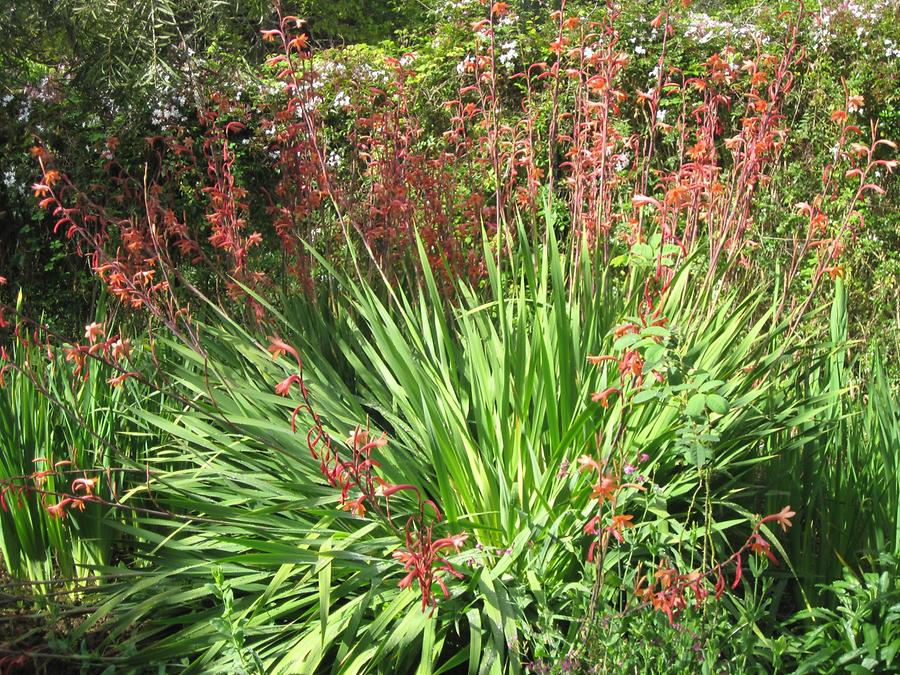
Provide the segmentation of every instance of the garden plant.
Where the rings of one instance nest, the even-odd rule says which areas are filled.
[[[50,9],[28,0],[6,17],[0,139],[6,158],[0,208],[0,500],[0,672],[447,673],[892,672],[900,667],[900,368],[900,228],[896,209],[900,8],[883,0],[809,3],[454,0],[436,3],[269,2],[67,0]]]

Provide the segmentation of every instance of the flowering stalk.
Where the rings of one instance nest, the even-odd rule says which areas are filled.
[[[694,607],[698,608],[710,597],[719,600],[726,591],[725,573],[734,564],[734,579],[730,586],[733,591],[739,586],[743,575],[743,558],[749,553],[766,557],[773,564],[779,564],[762,532],[762,527],[768,523],[777,523],[785,533],[791,525],[790,519],[797,514],[786,505],[780,512],[763,517],[755,524],[751,533],[742,545],[727,558],[705,570],[695,570],[685,574],[679,573],[664,561],[660,561],[652,579],[648,576],[638,574],[635,581],[634,594],[641,602],[619,614],[619,618],[650,607],[665,614],[672,624],[677,613],[688,607],[687,593],[692,592],[694,600]],[[711,576],[716,579],[711,590],[707,581]]]
[[[464,533],[435,539],[434,526],[443,520],[440,509],[433,501],[424,497],[416,486],[409,484],[390,484],[376,474],[380,464],[373,456],[373,450],[388,445],[386,435],[372,437],[368,428],[356,427],[346,440],[349,456],[343,455],[333,442],[312,405],[303,374],[303,363],[296,349],[279,338],[271,337],[268,350],[274,359],[291,356],[296,364],[296,370],[274,388],[278,395],[289,397],[294,386],[300,391],[301,402],[291,414],[291,429],[296,433],[296,418],[300,412],[307,412],[313,419],[306,436],[308,449],[314,460],[319,462],[320,471],[330,486],[339,490],[338,507],[361,518],[371,513],[402,539],[402,544],[392,552],[392,557],[402,563],[407,573],[398,584],[401,589],[410,588],[414,581],[418,583],[423,613],[430,605],[433,612],[437,604],[433,585],[438,584],[445,598],[451,597],[444,578],[448,575],[459,580],[464,577],[441,552],[448,548],[459,553],[468,536]],[[399,493],[415,495],[416,505],[402,530],[395,524],[390,508],[390,498]]]

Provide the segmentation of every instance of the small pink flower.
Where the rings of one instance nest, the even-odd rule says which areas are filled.
[[[626,464],[624,468],[624,472],[626,475],[630,475],[634,473],[636,469],[633,465],[629,464]]]

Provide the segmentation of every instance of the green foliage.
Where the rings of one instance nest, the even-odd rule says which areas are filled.
[[[870,569],[861,573],[846,572],[842,580],[822,585],[822,593],[830,597],[832,609],[816,608],[798,613],[792,620],[793,630],[800,632],[791,638],[793,665],[795,673],[832,673],[843,672],[860,673],[893,672],[897,667],[900,644],[900,569],[896,557],[884,555]]]
[[[387,482],[413,482],[445,512],[447,531],[467,530],[474,544],[452,559],[465,578],[450,585],[453,598],[441,603],[432,617],[421,611],[417,593],[396,587],[404,572],[389,554],[400,543],[385,523],[339,512],[334,492],[321,484],[318,464],[306,447],[303,415],[293,435],[288,418],[296,402],[274,395],[271,388],[291,372],[283,361],[274,362],[254,336],[222,315],[203,328],[205,356],[172,342],[164,367],[180,393],[159,413],[136,406],[131,422],[170,440],[148,454],[154,504],[172,517],[139,514],[127,530],[134,539],[134,583],[96,592],[99,609],[72,634],[75,641],[104,626],[103,656],[173,664],[189,658],[192,670],[231,669],[293,672],[299,667],[356,672],[442,668],[468,663],[470,668],[513,672],[543,654],[566,653],[576,643],[589,609],[591,574],[582,527],[589,512],[589,486],[573,468],[582,453],[611,458],[618,450],[612,432],[622,423],[630,430],[622,456],[648,452],[648,492],[629,494],[622,506],[640,517],[625,547],[609,549],[598,616],[616,615],[634,584],[636,565],[666,558],[686,571],[727,554],[752,517],[754,494],[743,486],[760,461],[759,444],[788,426],[810,402],[790,396],[802,371],[791,355],[798,344],[755,300],[711,299],[693,291],[685,270],[665,309],[672,322],[630,346],[651,352],[663,338],[664,351],[648,361],[669,379],[632,408],[616,402],[606,410],[590,401],[590,393],[604,388],[611,374],[587,363],[587,356],[613,350],[612,328],[636,311],[628,288],[640,287],[640,277],[616,278],[583,254],[577,264],[550,239],[533,253],[524,242],[515,257],[492,268],[487,298],[461,286],[458,306],[446,305],[429,277],[423,290],[411,295],[333,273],[343,299],[330,309],[294,298],[276,316],[281,337],[299,346],[317,410],[336,439],[367,423],[389,433],[390,442],[378,459]],[[398,513],[407,507],[401,498],[390,507]],[[696,432],[688,446],[684,429]]]
[[[30,591],[36,595],[52,594],[58,578],[64,588],[74,589],[101,578],[108,569],[116,565],[123,549],[123,525],[133,520],[131,512],[110,504],[87,503],[69,518],[54,518],[46,508],[72,493],[71,482],[81,477],[98,477],[100,495],[118,494],[127,501],[130,491],[142,477],[137,461],[149,442],[126,417],[127,410],[138,405],[151,410],[155,399],[148,390],[132,383],[116,389],[105,382],[108,375],[99,365],[90,364],[85,377],[74,377],[62,351],[47,352],[47,345],[39,343],[13,347],[3,369],[4,386],[0,388],[0,477],[3,481],[3,510],[0,514],[0,549],[6,571],[12,578],[37,582]],[[132,480],[126,472],[135,470],[139,477]],[[28,324],[19,325],[24,334],[30,333]]]
[[[869,355],[851,357],[848,335],[849,309],[845,287],[840,279],[836,285],[830,320],[831,338],[827,360],[808,369],[805,379],[798,382],[803,398],[823,401],[814,416],[797,420],[791,441],[797,452],[785,451],[786,439],[778,438],[771,446],[771,451],[778,456],[766,481],[776,496],[769,501],[770,506],[786,500],[801,514],[790,542],[791,558],[796,561],[800,585],[807,597],[816,597],[816,585],[823,579],[839,579],[848,565],[853,569],[878,552],[897,553],[900,542],[900,485],[897,480],[900,445],[900,401],[886,374],[882,358],[876,349]]]
[[[810,58],[787,109],[795,117],[783,173],[758,193],[761,259],[742,287],[708,283],[697,259],[682,263],[658,311],[668,322],[648,323],[641,302],[645,282],[681,253],[658,236],[613,250],[611,263],[576,240],[552,208],[506,240],[484,241],[485,278],[447,288],[426,263],[415,284],[381,283],[374,268],[351,275],[353,248],[326,231],[315,243],[321,284],[307,296],[282,287],[265,305],[270,323],[241,324],[243,307],[195,306],[196,343],[153,333],[142,378],[112,388],[98,363],[81,382],[58,352],[46,360],[42,345],[16,346],[0,394],[0,479],[34,481],[35,459],[72,460],[79,469],[127,469],[116,478],[123,509],[94,503],[64,520],[49,517],[42,493],[24,489],[0,516],[0,547],[9,576],[37,581],[37,592],[13,600],[18,610],[52,587],[67,591],[38,599],[47,625],[14,637],[11,648],[41,647],[125,673],[147,665],[190,672],[517,672],[590,668],[643,672],[886,671],[897,667],[897,562],[869,563],[881,553],[900,554],[900,405],[896,389],[897,189],[864,205],[867,222],[829,307],[783,316],[778,305],[781,256],[796,220],[790,206],[814,194],[833,143],[829,109],[848,92],[864,95],[866,113],[890,135],[898,129],[894,67],[864,53],[846,16],[825,45],[808,40]],[[177,97],[199,97],[212,87],[249,96],[251,109],[267,96],[257,28],[272,10],[262,2],[67,0],[45,12],[45,3],[19,2],[0,27],[6,43],[1,138],[14,178],[0,190],[4,272],[38,296],[56,325],[80,326],[92,311],[96,294],[27,198],[29,146],[35,133],[66,152],[72,173],[85,182],[104,176],[94,165],[109,136],[121,137],[124,159],[142,167],[148,153],[142,137],[171,129],[154,106],[164,98],[186,128],[197,123]],[[265,351],[272,334],[299,348],[314,408],[336,443],[360,426],[388,434],[378,455],[379,473],[390,484],[411,483],[445,514],[438,536],[464,530],[471,539],[450,561],[461,574],[430,615],[414,590],[398,587],[407,570],[392,555],[404,539],[393,522],[344,510],[309,448],[310,411],[273,388],[295,373],[294,365]],[[340,92],[356,99],[370,82],[355,73],[409,47],[417,52],[411,83],[427,146],[442,148],[443,100],[457,95],[456,66],[471,48],[470,24],[487,10],[479,4],[426,13],[410,2],[373,3],[286,3],[284,10],[308,16],[314,42],[334,47],[316,58],[348,69],[321,86],[325,100]],[[679,612],[674,626],[662,613],[638,606],[633,591],[663,561],[681,571],[710,570],[743,543],[755,522],[787,504],[799,513],[783,544],[766,528],[780,567],[748,554],[745,575],[718,601]],[[577,468],[583,456],[630,469],[635,485],[618,495],[617,509],[636,520],[592,563],[585,525],[593,512],[591,479]],[[643,89],[661,48],[645,6],[628,5],[622,48],[630,52],[627,87]],[[504,44],[517,40],[509,70],[545,54],[552,32],[542,3],[524,3],[516,23],[497,30]],[[718,21],[774,32],[779,4],[697,4]],[[271,184],[262,129],[238,149],[240,177],[258,198]],[[701,72],[709,40],[699,32],[668,55],[688,75]],[[627,395],[615,361],[588,357],[638,353],[645,385]],[[337,105],[326,111],[329,150],[346,150],[351,120]],[[197,171],[176,186],[189,220],[202,218]],[[625,137],[641,123],[642,111],[625,107],[616,123]],[[899,24],[886,13],[872,31],[878,40],[893,40]],[[184,264],[179,281],[211,288],[217,281]],[[390,506],[400,527],[416,505],[398,492]],[[514,84],[500,92],[505,109],[514,110],[521,93]],[[276,280],[281,266],[277,249],[261,253]],[[678,153],[676,140],[662,140],[661,167]],[[70,490],[56,474],[42,484],[48,494]],[[73,611],[85,620],[61,632],[58,622]],[[90,573],[96,585],[65,582]],[[270,217],[254,202],[250,220]]]
[[[0,24],[5,46],[3,55],[7,78],[20,78],[30,70],[33,63],[52,65],[71,59],[75,82],[81,91],[108,94],[137,84],[154,83],[165,73],[173,74],[187,51],[203,53],[209,45],[226,41],[237,52],[256,40],[254,34],[260,22],[271,15],[270,3],[260,0],[194,0],[175,2],[171,0],[140,0],[136,3],[117,0],[67,0],[51,3],[33,0],[16,3]]]

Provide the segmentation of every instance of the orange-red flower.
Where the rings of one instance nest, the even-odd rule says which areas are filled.
[[[444,548],[451,548],[458,552],[459,552],[467,539],[468,535],[464,533],[459,534],[437,540],[432,545],[432,550],[435,552],[442,550]]]
[[[107,379],[107,383],[113,387],[117,387],[122,385],[126,379],[139,376],[139,373],[135,372],[124,372],[116,376],[114,376]]]
[[[616,327],[614,330],[614,337],[619,338],[626,334],[631,333],[637,333],[640,327],[633,323],[626,323]]]
[[[592,396],[592,401],[600,403],[602,407],[607,408],[609,407],[609,402],[608,397],[621,391],[617,388],[611,387],[601,392],[594,393]]]
[[[845,274],[845,269],[843,265],[837,265],[824,268],[824,271],[830,275],[831,279],[843,278]]]
[[[103,336],[103,323],[93,322],[85,327],[85,336],[93,345],[97,340],[97,339]]]
[[[36,183],[32,185],[32,188],[35,198],[43,197],[51,193],[51,189],[48,185],[41,183]]]
[[[634,524],[632,523],[634,516],[629,514],[621,514],[612,516],[612,521],[611,528],[620,531],[626,528],[633,528]]]
[[[616,492],[619,487],[617,478],[607,474],[602,476],[598,482],[593,486],[591,494],[591,499],[598,499],[601,503],[605,500],[613,500]]]
[[[615,387],[610,387],[601,391],[599,391],[591,395],[591,399],[594,403],[598,403],[605,408],[609,408],[609,397],[615,394],[622,393]]]
[[[502,16],[508,13],[509,9],[509,4],[505,2],[495,2],[491,8],[491,14],[497,16]]]
[[[578,457],[577,462],[579,466],[579,471],[584,471],[595,470],[600,474],[602,471],[600,464],[593,458],[588,455],[582,455]]]
[[[789,520],[797,515],[788,505],[781,509],[778,513],[767,516],[761,520],[761,523],[774,522],[781,526],[782,530],[786,533],[792,524]]]
[[[362,517],[366,514],[366,509],[363,502],[366,500],[364,495],[354,500],[345,502],[341,505],[341,509],[351,511],[355,516]]]
[[[131,346],[130,340],[120,338],[112,344],[111,349],[113,357],[117,361],[130,356]]]
[[[87,495],[91,495],[96,487],[97,483],[97,479],[93,478],[80,478],[72,481],[72,488],[75,493],[83,491]]]
[[[51,505],[46,505],[45,509],[48,515],[52,518],[62,518],[65,514],[67,505],[71,503],[73,500],[67,497],[55,504]]]
[[[295,383],[302,383],[301,379],[297,374],[293,374],[288,377],[276,385],[274,391],[278,396],[289,397],[291,388]]]
[[[632,521],[635,516],[626,514],[613,515],[611,525],[606,528],[621,544],[624,540],[622,534],[622,530],[635,527]]]
[[[269,337],[270,343],[267,350],[272,356],[275,361],[286,353],[291,354],[300,365],[301,361],[297,350],[279,338],[275,337]]]
[[[771,546],[758,532],[754,532],[751,536],[750,543],[750,549],[755,553],[759,555],[765,555],[772,563],[777,565],[778,561],[775,557],[771,550]]]

